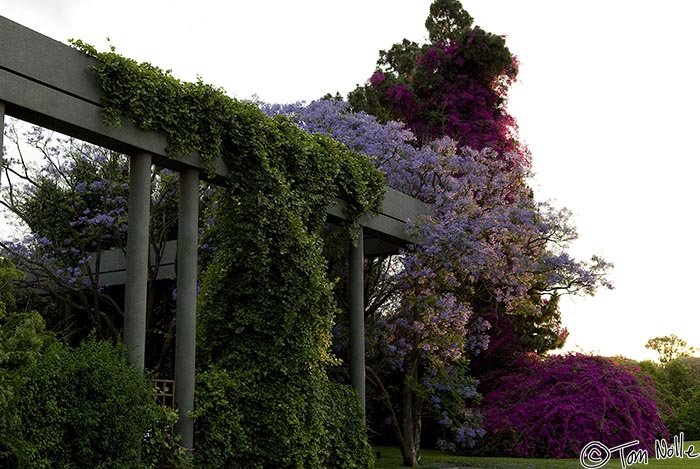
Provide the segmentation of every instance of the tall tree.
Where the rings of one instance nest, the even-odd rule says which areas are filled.
[[[435,0],[430,7],[430,13],[424,24],[429,33],[429,40],[433,43],[446,43],[451,41],[455,36],[459,30],[471,27],[474,19],[464,10],[461,4],[458,0]]]
[[[659,355],[659,362],[662,364],[666,364],[677,358],[689,357],[699,350],[693,347],[689,347],[686,341],[674,334],[669,334],[671,335],[656,337],[648,340],[645,346],[647,348],[656,351]]]
[[[488,146],[500,152],[516,152],[522,164],[529,163],[529,154],[526,147],[518,140],[516,120],[506,110],[508,90],[517,77],[518,62],[506,46],[504,38],[473,25],[473,18],[465,11],[458,0],[435,0],[425,24],[429,34],[430,43],[420,45],[407,39],[380,53],[376,69],[367,84],[358,87],[347,96],[354,109],[370,113],[385,121],[393,119],[405,122],[422,143],[447,135],[455,139],[461,146],[466,145],[478,151]]]
[[[507,46],[504,37],[487,32],[477,26],[458,0],[434,0],[425,24],[429,34],[429,43],[421,44],[406,39],[380,52],[376,70],[365,85],[357,87],[347,98],[353,108],[374,115],[383,123],[394,119],[403,121],[417,138],[413,143],[417,146],[446,135],[456,139],[458,147],[467,146],[476,152],[488,148],[494,151],[494,157],[510,161],[510,165],[501,167],[505,171],[512,171],[515,166],[529,167],[531,153],[519,138],[517,123],[507,110],[508,93],[517,76],[519,63]],[[505,315],[504,303],[485,297],[474,303],[475,314],[493,325],[489,350],[480,356],[474,366],[484,369],[507,364],[520,353],[531,351],[542,353],[563,345],[567,332],[562,326],[557,293],[541,278],[533,278],[530,286],[529,305],[522,301],[518,316]],[[547,255],[544,246],[570,243],[577,236],[575,230],[567,232],[552,232],[533,242],[531,248],[535,256]],[[491,291],[495,288],[480,280],[482,290]],[[571,216],[560,211],[557,216]]]
[[[120,337],[123,318],[123,291],[120,287],[107,285],[103,280],[104,254],[111,250],[124,250],[126,242],[128,178],[127,160],[125,156],[72,138],[63,137],[36,126],[27,127],[13,120],[6,128],[6,141],[10,143],[7,157],[0,161],[2,184],[0,192],[0,205],[17,223],[14,234],[0,240],[0,252],[27,274],[27,278],[18,283],[18,295],[31,303],[29,307],[41,312],[50,328],[58,333],[63,340],[75,345],[92,331],[99,339],[115,339]],[[177,217],[177,174],[166,171],[154,171],[152,182],[152,212],[150,242],[155,256],[149,270],[149,283],[147,311],[147,328],[149,332],[147,367],[152,368],[168,367],[172,364],[174,324],[172,285],[160,290],[156,288],[156,280],[166,241],[176,237]]]
[[[306,131],[327,134],[353,149],[367,155],[386,173],[389,185],[434,205],[433,216],[413,221],[415,233],[421,242],[398,257],[370,263],[369,279],[383,275],[377,294],[371,294],[366,314],[369,342],[368,379],[384,404],[407,466],[417,464],[423,416],[430,414],[442,428],[442,447],[470,446],[480,433],[478,419],[470,409],[470,402],[476,395],[475,383],[468,373],[470,359],[488,346],[486,317],[476,313],[487,305],[502,309],[502,317],[515,318],[508,326],[526,343],[515,350],[545,350],[563,339],[556,308],[558,292],[593,293],[597,287],[607,285],[604,274],[610,265],[595,256],[590,262],[578,262],[567,254],[568,244],[575,234],[567,211],[536,203],[522,181],[526,176],[525,168],[514,163],[512,153],[497,156],[492,150],[475,151],[459,145],[448,137],[418,147],[413,134],[397,122],[380,123],[373,115],[349,112],[347,103],[336,100],[320,100],[307,105],[263,106],[268,114],[285,113]],[[557,331],[554,337],[543,333],[551,328]]]

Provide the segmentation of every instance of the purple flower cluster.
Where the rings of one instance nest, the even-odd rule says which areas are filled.
[[[383,309],[380,319],[371,324],[386,367],[390,370],[421,374],[430,369],[452,385],[459,385],[464,376],[453,374],[454,365],[488,347],[488,321],[475,316],[473,306],[476,284],[489,284],[492,299],[514,314],[526,302],[530,308],[539,308],[530,299],[533,282],[538,277],[552,292],[560,288],[590,293],[600,286],[608,286],[604,276],[610,265],[595,257],[590,263],[578,262],[567,254],[568,243],[577,236],[569,221],[569,212],[533,202],[529,188],[522,182],[529,176],[520,154],[487,150],[475,151],[446,136],[419,146],[413,134],[398,122],[379,123],[374,116],[351,112],[347,103],[336,100],[320,100],[308,104],[260,105],[268,115],[285,114],[306,131],[325,134],[368,156],[386,173],[389,185],[433,205],[432,215],[407,222],[421,242],[409,248],[396,261],[400,263],[393,277],[401,286],[400,300]],[[410,378],[424,383],[423,392],[434,397],[430,402],[438,409],[446,406],[440,386],[427,386],[421,375]],[[466,408],[462,405],[452,407],[450,425],[456,428],[468,421],[474,424],[471,414],[457,417]],[[459,401],[463,403],[475,396],[468,393]],[[416,359],[423,367],[415,367]]]
[[[524,166],[529,166],[529,153],[525,145],[519,143],[517,122],[506,110],[509,89],[516,79],[518,62],[505,45],[503,38],[467,24],[461,24],[451,38],[443,38],[430,44],[419,45],[406,40],[381,53],[377,69],[364,87],[359,87],[350,96],[350,101],[359,108],[377,115],[388,115],[405,123],[423,143],[446,136],[454,138],[460,147],[467,146],[476,150],[491,148],[501,154],[510,152],[518,155],[518,162]]]
[[[655,439],[668,437],[668,432],[659,415],[653,384],[641,374],[638,368],[621,360],[581,354],[569,354],[556,356],[540,357],[532,355],[521,357],[513,371],[493,377],[492,390],[485,395],[480,408],[484,415],[484,427],[487,432],[487,447],[493,454],[526,457],[577,458],[584,446],[591,441],[599,441],[609,447],[635,440],[640,440],[640,447],[653,453]]]
[[[18,218],[29,235],[17,235],[14,241],[0,240],[0,254],[8,257],[20,268],[28,273],[33,288],[43,289],[67,298],[65,291],[79,292],[91,287],[96,294],[89,297],[98,297],[103,291],[99,286],[99,266],[100,252],[113,248],[123,247],[126,233],[127,166],[125,156],[70,138],[61,137],[37,126],[18,132],[18,124],[11,124],[8,139],[13,145],[13,157],[2,161],[3,169],[7,177],[1,194],[0,203]],[[41,157],[38,167],[26,156],[28,152],[38,153]],[[98,303],[85,309],[97,310]]]
[[[552,291],[563,288],[592,294],[598,286],[611,287],[604,277],[611,264],[596,256],[586,263],[575,260],[567,252],[570,243],[578,236],[570,221],[571,213],[565,209],[557,209],[546,203],[536,203],[531,197],[529,188],[523,182],[530,175],[520,163],[521,155],[513,153],[498,154],[491,150],[474,151],[467,147],[459,147],[455,140],[445,137],[417,147],[415,137],[398,122],[379,123],[375,117],[367,114],[350,112],[347,102],[335,100],[320,100],[308,104],[260,105],[268,115],[287,114],[305,131],[326,134],[354,149],[369,156],[386,174],[390,186],[434,205],[435,210],[432,216],[422,220],[408,220],[423,242],[403,259],[404,275],[417,283],[417,302],[421,304],[435,282],[454,290],[462,290],[480,279],[499,285],[494,291],[497,300],[514,306],[526,295],[534,277],[545,275]],[[451,296],[444,296],[435,306],[450,304],[453,311],[466,308]],[[436,323],[441,316],[438,312],[427,317],[428,322]]]

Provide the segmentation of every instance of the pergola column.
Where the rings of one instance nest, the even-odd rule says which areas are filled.
[[[365,339],[364,316],[364,250],[363,229],[360,225],[356,246],[351,243],[349,255],[349,279],[350,311],[350,366],[351,384],[358,394],[363,410],[365,409]]]
[[[4,102],[0,101],[0,126],[2,127],[2,131],[0,131],[0,151],[1,153],[2,152],[3,144],[4,133],[5,111],[5,106]],[[0,152],[0,158],[3,156]]]
[[[193,449],[193,419],[187,414],[194,410],[196,331],[197,276],[199,180],[199,171],[195,169],[186,169],[180,173],[179,200],[179,218],[177,248],[177,288],[175,365],[176,401],[179,419],[175,429],[182,437],[180,444],[189,450]]]
[[[147,153],[138,153],[129,158],[128,226],[127,233],[126,260],[126,276],[124,322],[124,342],[127,347],[129,362],[142,371],[144,367],[146,322],[148,270],[149,264],[149,233],[151,190],[151,155]]]

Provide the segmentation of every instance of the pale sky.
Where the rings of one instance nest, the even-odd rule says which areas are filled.
[[[695,287],[700,281],[700,247],[695,243],[700,157],[696,141],[700,103],[697,19],[700,8],[694,1],[596,0],[461,0],[465,8],[486,31],[507,36],[507,44],[521,62],[519,81],[512,90],[509,109],[519,122],[521,136],[531,149],[536,178],[532,183],[539,200],[553,199],[557,205],[571,208],[580,237],[571,250],[579,257],[601,254],[616,265],[611,277],[617,289],[562,303],[564,323],[571,333],[566,349],[637,358],[654,358],[643,346],[649,338],[673,333],[700,347],[700,308],[695,298]],[[338,90],[343,96],[371,75],[379,52],[404,38],[421,42],[428,36],[423,26],[432,0],[271,0],[241,1],[123,0],[117,3],[98,0],[0,0],[0,14],[57,40],[81,39],[106,51],[109,37],[119,53],[172,70],[176,77],[190,81],[199,77],[241,99],[256,95],[268,102],[308,101]]]

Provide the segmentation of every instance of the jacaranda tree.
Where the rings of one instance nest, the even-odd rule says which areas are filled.
[[[466,403],[476,396],[475,383],[465,371],[470,358],[487,347],[489,324],[474,314],[475,307],[487,302],[502,307],[505,314],[539,316],[558,291],[592,293],[601,285],[608,286],[604,276],[610,265],[595,256],[587,263],[574,260],[567,252],[569,242],[576,237],[567,211],[535,202],[523,181],[527,175],[525,167],[517,163],[519,155],[511,153],[500,155],[491,150],[474,151],[447,137],[417,146],[414,135],[397,122],[380,123],[374,116],[350,111],[348,103],[328,98],[307,104],[261,106],[269,114],[286,113],[305,130],[329,135],[355,150],[368,155],[386,173],[389,185],[434,205],[432,216],[412,221],[413,230],[421,242],[388,261],[395,267],[386,269],[388,281],[398,286],[396,293],[385,297],[386,303],[372,308],[366,318],[372,339],[369,379],[389,409],[390,419],[402,448],[405,465],[416,465],[421,432],[421,416],[433,410],[437,421],[445,427],[443,447],[470,446],[478,434],[478,420]]]
[[[458,0],[434,0],[425,24],[429,37],[428,43],[419,44],[407,39],[380,53],[377,68],[366,84],[351,92],[348,98],[354,109],[366,111],[384,122],[394,119],[403,121],[416,137],[415,143],[421,144],[447,135],[458,141],[459,148],[465,145],[478,152],[489,147],[497,158],[509,152],[512,165],[501,167],[508,172],[514,165],[528,167],[530,160],[529,150],[519,138],[516,120],[509,113],[507,107],[508,93],[517,76],[518,60],[507,48],[504,37],[487,32],[477,26]],[[488,301],[473,305],[475,314],[492,325],[490,349],[474,365],[478,370],[506,364],[521,353],[532,351],[542,353],[562,346],[568,333],[562,325],[557,292],[550,296],[545,304],[538,293],[546,288],[546,279],[533,278],[531,301],[535,303],[528,314],[524,308],[518,317],[504,315],[504,305]]]
[[[72,138],[63,137],[40,127],[28,127],[12,120],[5,130],[6,141],[10,143],[7,154],[0,163],[2,186],[0,190],[0,203],[15,223],[15,233],[0,241],[0,251],[27,274],[18,291],[30,307],[41,312],[50,328],[58,333],[63,340],[76,345],[92,331],[99,339],[116,339],[120,337],[123,318],[123,290],[101,280],[104,254],[111,250],[124,251],[126,242],[128,179],[127,160],[125,156]],[[156,288],[156,280],[166,241],[176,239],[177,217],[177,174],[162,170],[154,172],[152,183],[152,217],[150,242],[155,255],[149,270],[149,298],[147,314],[147,328],[149,332],[148,368],[168,366],[172,351],[174,328],[174,303],[172,299],[172,285],[161,284],[161,289]]]

